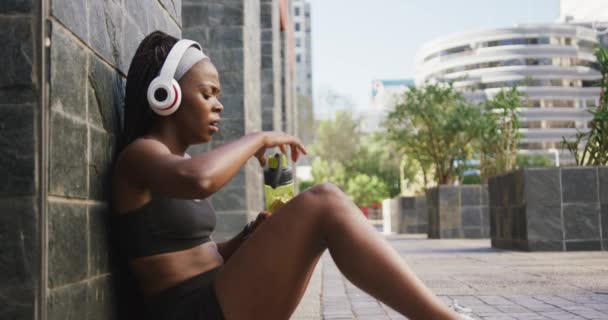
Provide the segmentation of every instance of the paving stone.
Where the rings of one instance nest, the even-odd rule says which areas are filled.
[[[431,240],[410,235],[393,235],[386,238],[422,280],[427,283],[442,302],[449,306],[456,299],[459,305],[472,309],[470,316],[476,319],[505,319],[528,320],[553,319],[608,319],[608,295],[596,293],[592,283],[597,282],[597,272],[607,271],[608,253],[597,252],[522,253],[491,249],[489,240]],[[322,281],[321,302],[321,311],[316,319],[408,319],[353,285],[341,273],[327,252],[322,257],[323,272],[317,281]],[[470,286],[475,282],[489,281],[490,285],[475,287],[471,294],[456,294],[449,292]]]

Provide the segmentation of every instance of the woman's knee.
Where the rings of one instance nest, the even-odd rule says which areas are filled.
[[[320,213],[324,220],[330,219],[334,215],[340,215],[349,210],[342,210],[349,205],[350,199],[339,187],[332,183],[328,182],[320,183],[313,186],[306,191],[312,206]]]
[[[344,195],[344,194],[340,188],[334,184],[330,182],[322,182],[324,183],[319,183],[311,187],[308,191],[318,196],[325,197],[339,197]]]

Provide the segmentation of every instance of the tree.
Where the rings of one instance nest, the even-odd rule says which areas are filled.
[[[599,84],[601,89],[600,94],[600,100],[597,109],[588,111],[594,116],[590,123],[590,130],[587,132],[578,131],[574,137],[562,137],[562,145],[570,151],[575,158],[577,165],[582,166],[587,166],[608,165],[608,67],[608,50],[600,45],[596,45],[594,52],[600,69],[601,77]],[[585,143],[580,154],[580,144]]]
[[[335,184],[344,190],[346,190],[347,175],[345,170],[344,165],[336,161],[320,159],[318,158],[313,161],[312,166],[312,173],[314,183],[331,182]]]
[[[394,145],[385,140],[381,134],[374,134],[362,137],[359,131],[359,120],[354,118],[350,112],[338,111],[333,120],[325,120],[320,123],[316,142],[311,148],[313,154],[317,157],[312,164],[313,183],[319,183],[327,181],[334,183],[355,199],[362,199],[361,190],[367,190],[365,200],[356,200],[358,204],[371,202],[379,202],[385,197],[392,197],[400,194],[399,177],[399,157],[394,157],[395,149]],[[367,187],[361,186],[364,181],[370,182],[373,186],[382,188],[376,191],[369,191]]]
[[[388,187],[386,185],[382,180],[377,177],[359,173],[348,180],[346,188],[346,192],[359,207],[367,207],[374,203],[378,202],[381,200],[389,197]]]
[[[357,149],[356,154],[350,161],[346,163],[347,172],[354,173],[360,173],[376,177],[385,183],[388,189],[389,197],[397,196],[400,192],[400,175],[399,171],[400,163],[400,158],[395,156],[397,152],[395,145],[386,139],[384,135],[380,133],[374,133],[363,138]],[[411,178],[416,174],[409,171],[405,173],[407,178]]]
[[[472,142],[480,133],[480,126],[482,114],[479,106],[471,104],[449,83],[449,85],[429,84],[419,88],[411,87],[404,95],[402,100],[396,106],[394,111],[390,112],[385,125],[389,139],[396,143],[407,156],[419,160],[419,164],[427,169],[432,165],[434,178],[437,184],[452,184],[456,177],[455,161],[467,159],[472,152]]]
[[[355,154],[360,143],[360,134],[358,129],[359,121],[353,117],[352,113],[345,111],[338,111],[333,120],[323,120],[319,125],[316,143],[311,146],[311,150],[313,154],[325,160],[338,162],[344,164],[351,160]]]
[[[313,105],[311,97],[306,96],[302,95],[297,95],[298,107],[298,136],[302,141],[306,145],[312,143],[314,140],[315,127]]]
[[[481,178],[482,182],[487,182],[488,178],[497,175],[502,174],[515,169],[518,150],[518,145],[521,138],[519,131],[520,126],[517,109],[521,107],[523,102],[523,94],[515,87],[508,90],[501,89],[493,98],[485,101],[482,105],[484,111],[480,125],[481,129],[479,137],[476,140],[476,148],[479,154]]]
[[[517,168],[536,167],[545,167],[553,165],[552,161],[546,157],[542,155],[518,155],[516,161]]]

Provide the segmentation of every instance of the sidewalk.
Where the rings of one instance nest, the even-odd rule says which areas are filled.
[[[428,240],[425,235],[394,235],[385,237],[415,272],[446,304],[456,299],[460,305],[471,308],[474,316],[479,319],[495,320],[520,319],[532,320],[541,319],[608,319],[608,252],[533,253],[512,251],[503,251],[490,248],[490,240]],[[316,269],[304,298],[292,318],[296,320],[329,319],[406,319],[353,285],[343,277],[326,250]]]

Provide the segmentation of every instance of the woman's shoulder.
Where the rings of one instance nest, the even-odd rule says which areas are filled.
[[[127,179],[137,171],[137,168],[141,167],[143,161],[150,161],[155,156],[159,156],[171,153],[167,146],[155,139],[142,137],[136,139],[124,147],[117,155],[114,165],[113,176],[113,180]]]
[[[156,155],[161,155],[165,154],[170,153],[169,148],[164,144],[156,139],[144,137],[141,137],[136,139],[123,148],[117,156],[117,165],[127,163],[129,163],[133,161],[137,161],[142,158],[151,156]]]
[[[141,163],[157,154],[162,154],[167,152],[168,148],[157,140],[143,137],[136,139],[124,147],[117,155],[112,176],[112,187],[115,201],[114,206],[120,212],[133,208],[138,207],[149,200],[150,195],[146,187],[139,183],[137,169],[141,167]]]

